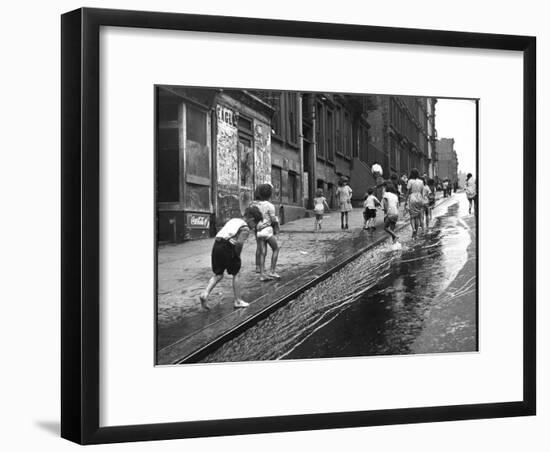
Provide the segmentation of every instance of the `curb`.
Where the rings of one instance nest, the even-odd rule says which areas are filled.
[[[219,348],[225,343],[229,341],[267,317],[275,311],[287,304],[307,290],[325,280],[348,264],[356,259],[364,253],[373,248],[388,240],[390,236],[386,234],[367,245],[361,248],[314,279],[295,290],[285,295],[267,307],[222,334],[204,346],[192,352],[181,358],[175,360],[170,364],[178,364],[197,363],[202,359]],[[403,224],[396,228],[396,232],[401,230],[410,225],[408,221],[410,217],[407,215]],[[442,198],[435,206],[436,208],[451,198]]]

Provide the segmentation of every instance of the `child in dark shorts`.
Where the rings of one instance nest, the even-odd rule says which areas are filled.
[[[246,209],[242,219],[237,218],[230,219],[218,233],[216,236],[212,250],[211,261],[213,274],[209,281],[207,286],[204,291],[199,297],[201,305],[204,309],[210,309],[207,300],[209,295],[213,289],[223,278],[225,271],[233,276],[234,308],[246,307],[250,304],[242,300],[240,292],[240,280],[239,273],[241,266],[241,260],[240,256],[244,243],[248,237],[251,229],[254,229],[258,223],[262,220],[262,214],[257,206],[251,206]]]
[[[380,206],[380,202],[378,198],[374,194],[374,188],[369,188],[365,196],[363,205],[364,209],[363,213],[364,221],[364,230],[375,230],[375,221],[377,212],[376,207]]]

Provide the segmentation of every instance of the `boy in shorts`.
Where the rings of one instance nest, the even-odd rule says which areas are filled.
[[[223,278],[225,271],[233,276],[234,308],[242,308],[250,305],[241,298],[240,289],[240,278],[239,273],[241,266],[241,261],[240,256],[243,246],[249,235],[251,229],[253,230],[262,219],[262,214],[257,206],[251,206],[246,209],[242,218],[232,218],[226,223],[216,236],[212,251],[211,261],[213,274],[209,281],[207,286],[204,291],[199,297],[201,305],[204,309],[211,309],[206,300],[213,289]]]
[[[376,230],[375,223],[377,210],[376,209],[380,204],[380,202],[374,194],[374,188],[369,188],[365,197],[363,205],[364,209],[363,213],[364,221],[364,230]]]
[[[399,203],[399,199],[396,193],[395,194],[396,190],[393,184],[389,183],[386,187],[386,190],[384,194],[382,203],[385,215],[384,222],[384,229],[392,238],[394,243],[397,241],[398,237],[394,232],[398,218],[399,211],[398,209]]]
[[[321,226],[323,218],[324,211],[326,206],[326,210],[330,210],[326,199],[323,195],[323,191],[320,187],[316,191],[316,195],[314,199],[313,198],[314,208],[315,219],[314,226],[314,231],[321,230]]]

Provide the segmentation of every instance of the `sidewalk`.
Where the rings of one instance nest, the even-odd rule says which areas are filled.
[[[281,247],[277,269],[281,277],[279,281],[261,282],[255,270],[255,239],[250,237],[243,250],[241,276],[243,298],[252,304],[246,309],[233,309],[232,277],[226,275],[209,297],[210,311],[202,310],[198,298],[211,275],[210,258],[213,239],[209,239],[159,246],[158,253],[157,361],[160,364],[173,364],[192,354],[228,333],[235,335],[244,324],[259,316],[263,317],[307,288],[323,279],[367,248],[389,237],[383,230],[383,214],[380,210],[377,215],[377,230],[373,232],[363,231],[362,209],[354,209],[349,215],[349,230],[340,230],[340,213],[336,211],[329,212],[324,217],[321,232],[313,231],[314,218],[303,218],[284,224],[277,238]],[[397,228],[409,220],[401,213]],[[266,262],[268,268],[271,254],[269,250]]]

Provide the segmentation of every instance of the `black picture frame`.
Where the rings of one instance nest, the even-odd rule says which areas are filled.
[[[90,444],[336,428],[534,415],[536,411],[536,163],[536,37],[381,27],[370,26],[167,13],[82,8],[62,15],[61,26],[62,75],[61,118],[62,221],[61,340],[61,437],[82,444]],[[99,337],[100,323],[99,300],[100,267],[99,248],[100,197],[99,126],[100,55],[99,40],[101,26],[232,33],[254,35],[409,44],[523,51],[523,135],[524,200],[523,221],[523,399],[510,402],[313,414],[267,417],[100,427]]]

